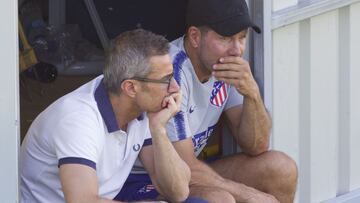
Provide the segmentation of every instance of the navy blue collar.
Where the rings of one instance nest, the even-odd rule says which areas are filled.
[[[95,100],[97,103],[98,108],[105,123],[109,133],[111,133],[120,130],[120,129],[117,123],[116,117],[114,112],[110,101],[109,96],[103,84],[103,80],[102,79],[100,83],[98,86],[95,91],[94,96],[95,96]]]
[[[103,79],[102,79],[99,85],[96,89],[94,94],[97,105],[101,115],[107,127],[109,133],[111,133],[120,130],[120,129],[117,122],[115,114],[110,101],[109,96],[105,88],[103,83]],[[140,121],[144,119],[144,113],[143,113],[136,119]]]

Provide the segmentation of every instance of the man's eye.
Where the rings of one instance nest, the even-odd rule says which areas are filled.
[[[230,38],[228,37],[221,37],[219,38],[223,41],[230,41]]]

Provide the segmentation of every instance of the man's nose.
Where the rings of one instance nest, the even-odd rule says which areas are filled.
[[[179,85],[175,79],[174,77],[173,77],[170,82],[168,90],[169,93],[175,93],[179,91],[180,90],[180,86]]]
[[[229,54],[232,56],[242,56],[242,55],[244,51],[244,45],[240,42],[236,40],[232,43],[232,44],[229,50]]]

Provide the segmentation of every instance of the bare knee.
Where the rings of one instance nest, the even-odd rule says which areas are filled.
[[[268,158],[270,163],[268,164],[269,168],[268,167],[269,172],[274,178],[278,178],[287,180],[292,181],[296,181],[298,175],[297,166],[294,160],[284,153],[279,151],[269,151],[268,154],[269,158]]]
[[[284,193],[294,193],[296,189],[298,174],[297,166],[294,160],[282,152],[276,151],[270,151],[263,155],[266,156],[266,162],[267,162],[264,173],[266,173],[265,177],[267,177],[269,183],[274,187],[283,190]]]
[[[234,203],[236,202],[233,196],[228,192],[224,190],[222,190],[218,188],[208,187],[203,187],[197,186],[195,187],[191,187],[190,190],[190,196],[195,197],[199,197],[206,200],[210,203],[221,203],[225,202]]]

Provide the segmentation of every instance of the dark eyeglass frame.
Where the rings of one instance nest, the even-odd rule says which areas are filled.
[[[171,82],[174,77],[174,74],[173,73],[169,75],[168,78],[164,79],[154,79],[139,77],[135,77],[129,78],[135,80],[142,82],[155,83],[162,84],[166,84],[168,85],[168,89],[169,89]]]

